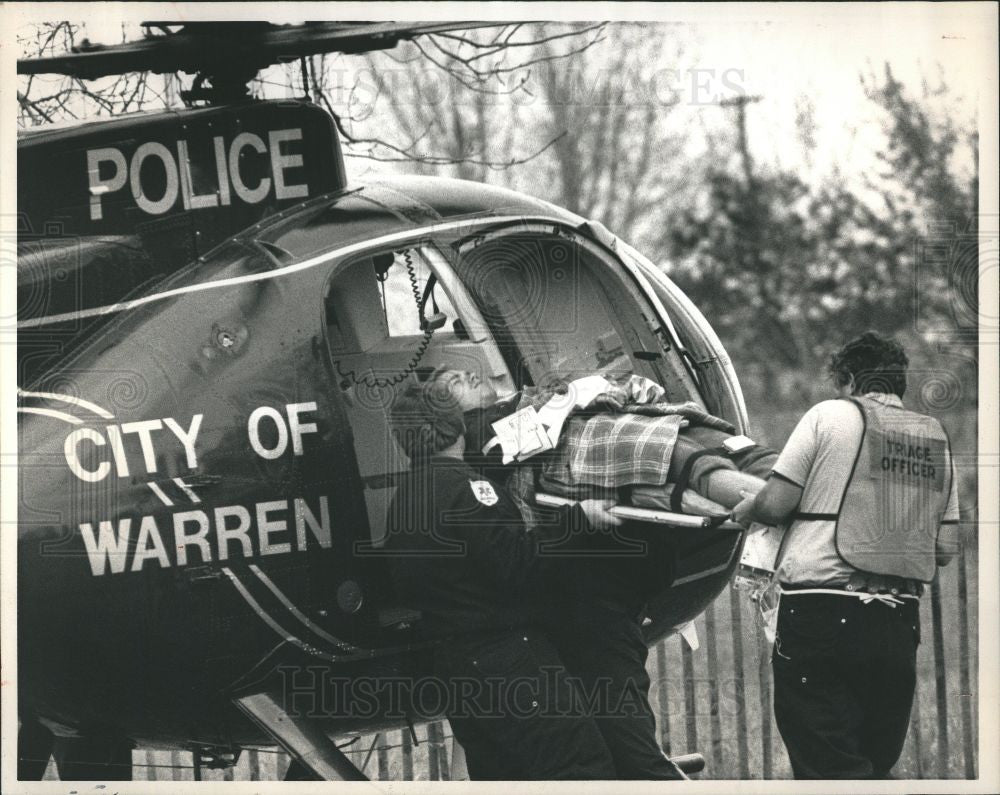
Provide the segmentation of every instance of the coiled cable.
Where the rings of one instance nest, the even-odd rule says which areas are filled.
[[[417,369],[431,341],[435,328],[428,324],[423,331],[422,337],[411,359],[403,370],[391,376],[383,378],[369,374],[359,378],[356,372],[352,369],[344,371],[339,360],[333,362],[339,377],[348,379],[355,385],[363,385],[370,389],[390,387],[399,384]],[[419,312],[423,305],[423,301],[410,249],[405,249],[400,252],[403,258],[414,299]]]

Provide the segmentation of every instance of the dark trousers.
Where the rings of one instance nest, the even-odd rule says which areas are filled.
[[[776,643],[772,656],[775,719],[797,779],[857,779],[886,778],[901,754],[908,728],[916,680],[916,654],[920,629],[918,600],[906,599],[896,607],[873,600],[866,604],[853,597],[819,594],[783,595],[779,611]]]
[[[675,780],[686,778],[663,753],[657,740],[654,715],[649,702],[650,681],[646,668],[648,652],[637,617],[624,609],[586,603],[582,608],[568,612],[563,621],[550,625],[549,632],[577,688],[583,711],[592,715],[611,753],[618,779],[638,779]]]
[[[550,641],[532,629],[442,645],[435,656],[436,673],[448,686],[450,702],[446,711],[453,733],[464,749],[470,778],[480,780],[614,779],[615,771],[610,754],[593,720],[574,709],[572,685],[561,674],[563,663]]]

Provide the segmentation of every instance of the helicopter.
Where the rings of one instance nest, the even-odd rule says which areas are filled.
[[[60,73],[88,79],[138,70],[196,74],[186,108],[20,130],[18,140],[18,690],[22,776],[40,778],[55,744],[63,778],[128,779],[132,744],[191,750],[208,764],[230,764],[242,748],[281,745],[313,779],[364,779],[336,744],[337,736],[406,727],[437,716],[399,707],[410,699],[378,684],[419,681],[438,642],[420,633],[420,614],[394,602],[381,552],[389,500],[409,464],[389,432],[387,416],[393,397],[425,369],[447,364],[475,372],[506,394],[555,376],[639,374],[661,385],[671,402],[693,401],[745,432],[749,421],[734,367],[709,322],[662,270],[599,223],[535,198],[498,187],[439,177],[394,177],[350,184],[336,126],[328,112],[308,100],[256,100],[247,96],[247,81],[270,63],[320,52],[364,53],[419,36],[476,23],[308,23],[304,25],[189,23],[170,35],[17,63],[21,74]],[[650,644],[691,623],[729,583],[746,535],[738,525],[662,511],[656,522],[671,583],[648,605],[645,632]],[[331,692],[333,682],[375,682],[374,688]]]

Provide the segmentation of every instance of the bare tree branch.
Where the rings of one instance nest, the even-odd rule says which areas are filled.
[[[500,45],[486,45],[475,42],[471,39],[446,33],[438,33],[428,37],[433,40],[439,38],[457,40],[475,47],[492,48],[496,52],[518,47],[529,47],[534,48],[556,40],[584,35],[592,31],[605,29],[607,23],[601,22],[589,27],[521,42],[509,42],[510,37],[522,26],[518,25],[514,26],[514,30],[506,37],[504,43]],[[492,54],[492,51],[475,56],[472,60]]]
[[[303,90],[329,111],[344,142],[353,149],[347,155],[385,161],[411,161],[419,167],[455,166],[464,174],[463,163],[478,172],[503,169],[527,163],[565,141],[569,127],[554,126],[531,151],[512,153],[511,144],[521,139],[509,136],[508,119],[496,115],[492,98],[501,99],[522,92],[529,98],[534,77],[532,69],[547,63],[575,58],[603,39],[604,22],[554,30],[543,24],[512,23],[480,34],[441,34],[411,41],[395,53],[381,52],[377,56],[408,68],[396,75],[420,91],[419,77],[411,73],[414,65],[423,63],[446,80],[445,91],[466,92],[472,103],[466,111],[453,102],[417,101],[395,114],[397,120],[390,133],[366,131],[371,107],[398,100],[393,81],[382,79],[373,67],[374,85],[363,84],[359,75],[350,87],[332,83],[327,57],[303,59],[298,70],[286,68],[283,82],[274,85],[287,89],[300,80]],[[148,73],[120,75],[113,79],[89,82],[76,78],[63,78],[57,90],[37,97],[40,85],[30,77],[22,83],[18,98],[21,124],[36,124],[88,114],[107,115],[172,104],[171,75],[165,78],[161,89]],[[68,50],[82,34],[81,26],[67,21],[38,25],[34,34],[17,39],[24,55],[36,56]],[[267,97],[271,81],[258,76],[253,85],[255,95]],[[143,30],[146,36],[170,36],[173,32],[168,25],[158,32],[153,26]],[[335,102],[332,92],[344,90]],[[123,24],[122,39],[128,35]]]
[[[52,118],[34,101],[28,99],[25,95],[18,91],[17,96],[19,106],[30,114],[41,118],[47,122],[52,122]]]
[[[384,157],[372,154],[344,153],[348,157],[361,157],[383,162],[392,162],[415,161],[431,165],[453,165],[463,163],[468,163],[483,166],[492,170],[502,170],[527,163],[538,157],[568,134],[564,131],[549,141],[542,147],[530,155],[520,158],[512,158],[502,161],[490,160],[474,157],[448,157],[420,154],[387,143],[378,139],[356,139],[354,143],[380,146],[399,153],[404,156],[398,158]]]
[[[485,79],[525,69],[539,63],[570,58],[583,52],[601,40],[605,25],[601,23],[581,30],[540,38],[525,42],[504,43],[489,51],[466,57],[439,45],[435,35],[427,37],[433,46],[452,62],[451,66],[434,63],[442,68],[453,70],[455,65],[460,65],[477,77]],[[566,52],[555,54],[550,50],[548,56],[521,62],[512,67],[501,67],[495,64],[487,69],[481,69],[472,65],[474,61],[498,54],[507,55],[512,48],[519,47],[541,48],[549,43],[560,39],[581,37],[593,31],[598,31],[594,37],[580,46]]]

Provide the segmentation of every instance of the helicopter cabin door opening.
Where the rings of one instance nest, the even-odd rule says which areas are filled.
[[[465,294],[440,251],[428,243],[394,251],[384,251],[349,262],[335,270],[327,286],[324,302],[326,337],[332,368],[351,428],[356,459],[364,488],[370,533],[365,540],[379,547],[384,542],[386,513],[399,476],[409,470],[409,461],[392,436],[387,416],[395,396],[424,373],[444,363],[489,377],[501,392],[511,393],[511,377],[492,339],[481,332],[485,324]]]
[[[680,355],[660,343],[656,313],[619,263],[587,239],[548,224],[529,229],[521,224],[508,230],[496,230],[462,241],[425,241],[404,249],[376,251],[338,266],[330,276],[324,296],[326,339],[331,365],[350,423],[369,519],[368,541],[378,548],[385,540],[387,511],[399,477],[411,464],[392,436],[388,420],[392,399],[423,373],[441,365],[468,371],[493,384],[500,398],[522,388],[598,374],[613,378],[636,373],[662,384],[669,402],[693,401],[705,405]]]

